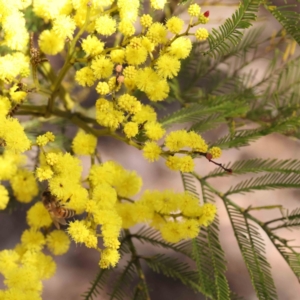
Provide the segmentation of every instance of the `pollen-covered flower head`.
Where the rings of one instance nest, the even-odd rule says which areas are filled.
[[[105,36],[109,36],[116,32],[116,22],[111,16],[107,15],[103,15],[103,16],[98,17],[95,24],[95,28],[98,33]]]
[[[18,152],[23,152],[27,150],[31,147],[31,143],[29,139],[27,137],[22,126],[16,118],[12,118],[8,117],[0,116],[0,140],[4,141],[4,146],[5,144],[6,149],[11,150]]]
[[[92,155],[95,151],[97,143],[97,139],[94,135],[87,133],[86,134],[83,130],[79,130],[74,138],[72,142],[72,148],[75,154],[80,155]]]

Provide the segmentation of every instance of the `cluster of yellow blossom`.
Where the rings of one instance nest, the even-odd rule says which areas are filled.
[[[76,64],[75,82],[84,87],[94,87],[99,97],[96,102],[94,124],[100,125],[113,134],[119,129],[123,132],[125,141],[143,150],[144,157],[151,162],[158,160],[160,156],[166,157],[166,164],[170,169],[183,172],[192,172],[194,168],[193,158],[198,154],[209,153],[211,158],[218,158],[222,152],[217,146],[209,149],[203,138],[195,132],[183,130],[173,131],[166,135],[165,128],[158,122],[156,113],[151,103],[166,100],[170,91],[170,80],[178,76],[182,60],[188,57],[192,48],[191,40],[186,36],[193,35],[199,42],[208,39],[208,30],[199,27],[192,35],[190,28],[208,22],[208,12],[202,13],[198,4],[192,4],[189,8],[190,21],[187,27],[179,17],[173,16],[164,23],[156,22],[149,14],[142,14],[139,18],[140,0],[100,0],[6,1],[0,0],[1,7],[0,20],[3,36],[2,45],[10,50],[0,58],[0,80],[7,88],[0,97],[0,145],[6,149],[0,156],[0,210],[6,209],[9,201],[9,193],[3,181],[8,181],[18,202],[29,203],[38,195],[37,181],[45,181],[49,192],[60,208],[71,210],[85,215],[68,223],[67,233],[61,230],[51,230],[53,219],[41,200],[36,202],[27,211],[26,220],[29,228],[23,232],[20,243],[12,250],[0,251],[0,272],[4,277],[5,290],[0,291],[0,299],[41,299],[42,285],[41,281],[54,275],[56,267],[52,257],[43,253],[45,248],[54,255],[61,255],[68,251],[70,244],[69,236],[76,242],[97,250],[101,254],[99,264],[101,268],[115,267],[120,258],[119,249],[120,245],[119,236],[122,228],[128,228],[138,223],[145,222],[159,231],[166,241],[174,243],[184,239],[197,237],[201,226],[208,226],[214,219],[216,208],[213,204],[199,204],[199,200],[187,193],[176,193],[172,191],[146,191],[137,202],[130,199],[141,190],[142,180],[134,171],[129,171],[113,161],[91,166],[87,179],[83,181],[81,161],[74,155],[96,155],[97,137],[80,129],[72,141],[72,154],[49,148],[56,136],[51,132],[39,135],[34,142],[30,141],[18,119],[14,117],[14,108],[23,103],[29,91],[39,91],[38,78],[33,75],[34,87],[28,90],[22,88],[22,79],[30,76],[30,61],[34,68],[41,62],[37,57],[35,66],[33,56],[39,52],[30,46],[31,57],[28,56],[29,33],[26,27],[24,10],[28,9],[45,22],[47,28],[39,34],[38,45],[42,54],[55,55],[63,51],[68,44],[66,63],[61,73],[50,85],[50,91],[42,90],[46,94],[51,94],[45,113],[49,117],[54,110],[51,106],[56,94],[61,92],[71,98],[61,81],[70,66]],[[24,167],[25,159],[21,154],[33,147],[39,148],[39,165],[33,173]],[[153,9],[163,9],[167,0],[149,0]],[[115,39],[116,43],[110,48],[106,38]],[[140,101],[145,94],[150,101],[148,105]],[[103,242],[103,248],[98,247],[99,236]],[[164,137],[164,144],[160,146],[157,142]],[[140,29],[133,27],[139,21]],[[58,83],[66,90],[61,91]],[[62,108],[55,103],[55,109]],[[62,114],[70,112],[61,110]]]
[[[41,299],[42,287],[42,280],[48,279],[53,276],[56,270],[56,265],[53,259],[50,255],[45,255],[42,251],[45,246],[55,255],[62,255],[68,251],[70,243],[68,236],[63,231],[55,230],[45,235],[38,231],[38,227],[32,227],[24,232],[21,237],[21,243],[16,245],[15,249],[9,250],[4,250],[0,252],[0,272],[4,278],[4,283],[8,289],[0,291],[0,299],[25,299],[23,300],[32,299],[37,300]]]
[[[208,226],[214,219],[216,211],[215,205],[208,203],[201,206],[198,199],[188,193],[176,193],[173,191],[167,190],[162,192],[158,191],[147,191],[142,195],[141,199],[133,203],[118,203],[117,210],[122,219],[123,228],[128,228],[138,223],[145,222],[149,223],[153,227],[161,232],[162,237],[167,241],[172,243],[176,243],[183,239],[192,238],[196,237],[199,233],[201,226]]]

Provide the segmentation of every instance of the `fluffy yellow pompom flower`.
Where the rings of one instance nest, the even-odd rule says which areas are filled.
[[[0,115],[0,141],[3,140],[6,148],[17,152],[23,152],[27,150],[31,147],[31,143],[24,132],[24,129],[16,118],[6,118],[2,116],[2,118]]]
[[[52,179],[53,174],[54,174],[50,167],[45,167],[43,168],[37,168],[35,174],[38,180],[40,181],[49,180],[51,177]]]
[[[47,236],[46,241],[47,246],[50,251],[55,255],[60,255],[65,254],[68,250],[70,246],[70,240],[68,236],[64,231],[60,230],[54,230]]]
[[[107,100],[103,99],[98,99],[96,103],[96,119],[97,121],[100,125],[114,129],[117,129],[124,119],[124,113],[121,111],[114,109],[114,106],[112,102],[108,102]]]
[[[76,29],[76,25],[74,20],[69,16],[59,15],[61,16],[57,16],[54,20],[52,29],[53,31],[59,38],[64,39],[68,38],[68,39],[72,40],[73,38],[74,30]]]
[[[21,77],[28,77],[30,73],[29,62],[29,58],[24,55],[25,54],[18,52],[16,52],[12,54],[7,54],[0,57],[0,80],[7,82],[12,82],[17,75],[21,75]]]
[[[125,59],[125,50],[121,49],[114,49],[116,50],[112,50],[110,54],[110,59],[111,57],[112,62],[116,63],[123,64]]]
[[[36,202],[27,212],[27,214],[26,219],[29,226],[38,229],[42,227],[48,227],[52,224],[52,220],[49,213],[45,207],[44,206],[42,202]]]
[[[186,142],[187,144],[185,145],[191,148],[195,151],[202,152],[207,152],[208,146],[205,141],[200,135],[193,131],[189,131],[187,137]]]
[[[39,251],[42,250],[42,249],[46,242],[44,237],[42,233],[39,231],[34,230],[36,229],[30,229],[24,231],[21,237],[21,241],[24,246],[29,250]]]
[[[200,28],[195,32],[195,36],[197,40],[202,41],[206,40],[208,38],[209,34],[207,30],[208,29],[202,28]]]
[[[131,138],[137,135],[138,131],[138,124],[134,122],[129,122],[125,124],[124,129],[124,133],[125,133],[127,138]]]
[[[37,145],[40,146],[44,146],[49,142],[53,142],[55,139],[55,137],[53,133],[51,132],[47,132],[46,134],[38,136],[36,140]]]
[[[157,161],[160,157],[160,155],[162,151],[160,147],[156,143],[152,141],[147,141],[149,142],[146,142],[144,147],[143,150],[143,155],[148,161],[152,162]]]
[[[92,60],[91,69],[93,70],[94,74],[94,76],[98,79],[106,78],[111,76],[113,69],[113,64],[111,60],[102,55],[98,56]]]
[[[140,19],[140,22],[143,27],[147,28],[151,26],[153,22],[153,21],[152,17],[148,14],[143,14]]]
[[[153,107],[152,107],[148,105],[142,105],[141,108],[141,110],[135,114],[132,118],[133,121],[139,124],[142,124],[148,121],[151,122],[155,122],[157,119],[157,115]]]
[[[185,37],[180,37],[173,42],[172,42],[171,46],[167,48],[168,53],[172,55],[178,59],[183,59],[189,56],[192,46],[191,40]]]
[[[26,293],[29,292],[36,292],[36,294],[34,298],[33,299],[40,299],[36,297],[42,290],[42,284],[39,277],[39,273],[37,269],[29,265],[26,265],[12,270],[8,273],[4,282],[6,286],[12,290],[12,291],[16,290],[18,291],[22,291],[21,295],[17,295],[22,297],[18,298],[4,298],[7,299],[31,299],[33,298],[27,298],[27,297],[31,295]],[[26,298],[24,298],[22,294],[26,294]]]
[[[142,41],[140,38],[134,38],[130,41],[132,42],[126,47],[125,54],[126,60],[128,64],[135,65],[139,65],[145,62],[147,58],[148,52],[147,54],[147,49],[143,46]]]
[[[128,94],[122,94],[118,99],[118,106],[123,110],[131,114],[135,114],[141,110],[141,104],[136,97],[132,96]]]
[[[29,39],[28,33],[26,27],[26,21],[24,17],[24,13],[17,9],[11,10],[7,6],[6,11],[6,17],[4,12],[2,12],[2,16],[1,20],[2,26],[2,30],[5,34],[4,38],[5,45],[11,49],[11,50],[24,51]],[[2,11],[5,11],[5,1],[2,5]],[[13,6],[16,8],[17,5]],[[7,14],[8,10],[10,12]]]
[[[100,165],[94,165],[90,168],[89,179],[90,180],[92,185],[95,186],[103,183],[104,182],[110,184],[108,185],[113,185],[115,179],[119,172],[122,172],[123,168],[120,165],[113,161],[108,161]]]
[[[220,157],[222,153],[221,149],[218,147],[212,147],[208,152],[213,156],[211,157],[215,159]]]
[[[86,39],[83,39],[82,43],[81,45],[86,54],[93,56],[99,55],[104,49],[104,42],[102,42],[95,36],[88,35]]]
[[[156,141],[163,137],[163,136],[165,133],[165,129],[163,129],[160,123],[156,122],[147,122],[145,125],[145,133],[148,138],[152,140]]]
[[[4,186],[2,185],[0,185],[0,210],[4,210],[6,207],[9,201],[9,197],[8,192]]]
[[[117,195],[116,191],[112,186],[105,182],[104,182],[100,184],[97,184],[93,190],[92,198],[98,208],[112,210],[113,207],[117,201]]]
[[[94,135],[85,133],[83,130],[79,130],[72,142],[72,148],[75,154],[80,155],[92,155],[95,151],[97,144],[97,139]]]
[[[166,3],[166,0],[150,0],[151,7],[157,10],[159,10],[163,9]]]
[[[94,74],[93,70],[89,67],[84,67],[76,72],[75,77],[76,82],[82,86],[87,86],[91,87],[94,83],[96,79],[94,75]]]
[[[155,65],[157,72],[158,75],[164,78],[169,78],[171,79],[177,76],[180,69],[180,61],[171,55],[165,54],[166,55],[161,55],[158,59]]]
[[[65,42],[64,38],[59,37],[54,31],[49,30],[45,30],[40,34],[38,43],[40,48],[43,53],[50,55],[55,55],[63,50],[65,43]]]
[[[47,279],[53,276],[56,270],[56,265],[51,256],[43,254],[42,252],[28,251],[22,256],[22,260],[23,267],[31,267],[35,269],[36,269],[39,279]]]
[[[107,82],[99,82],[96,87],[96,91],[101,95],[105,95],[109,93],[110,91],[110,90],[109,86]]]
[[[4,155],[0,155],[0,166],[1,164],[0,173],[0,180],[8,180],[14,176],[17,171],[18,167],[26,161],[26,157],[20,154],[21,153],[16,153],[13,151],[9,151],[5,150],[3,154]]]
[[[103,35],[105,36],[109,36],[113,34],[116,30],[116,22],[113,18],[108,15],[104,15],[97,18],[95,25],[95,28],[98,33]]]
[[[166,165],[172,170],[178,171],[176,170],[178,170],[182,172],[190,172],[194,171],[194,169],[195,165],[193,160],[192,157],[187,155],[187,156],[182,157],[174,156],[169,156],[167,160],[166,161]]]
[[[88,238],[90,234],[90,233],[84,222],[85,221],[81,221],[75,220],[77,221],[71,222],[69,224],[68,230],[67,228],[68,233],[76,243],[84,243]]]
[[[149,38],[149,40],[155,44],[165,44],[167,41],[167,31],[166,27],[163,24],[156,22],[150,26],[146,35],[147,38]]]
[[[195,165],[194,161],[191,156],[187,155],[185,156],[180,158],[180,161],[178,163],[178,167],[181,172],[193,172],[194,170]]]
[[[189,6],[188,11],[189,15],[193,17],[197,17],[200,13],[201,9],[199,5],[197,4],[193,4]]]
[[[167,222],[161,227],[160,231],[163,239],[171,243],[176,243],[180,241],[183,237],[182,231],[181,224],[177,222]]]
[[[187,146],[187,143],[189,135],[188,134],[186,130],[178,130],[176,131],[172,131],[165,139],[165,146],[169,148],[171,150],[169,151],[176,152],[180,150],[180,149]]]
[[[198,221],[199,225],[202,225],[206,227],[214,220],[216,213],[217,208],[216,207],[214,204],[209,203],[205,203],[200,209],[200,213],[198,217],[196,218]]]
[[[0,273],[4,275],[4,276],[12,270],[16,268],[17,268],[20,256],[19,255],[16,251],[12,250],[4,250],[0,251]]]
[[[142,185],[142,180],[137,174],[135,171],[131,171],[123,170],[124,171],[120,172],[115,180],[114,184],[117,194],[122,197],[130,197],[138,193]]]
[[[184,23],[181,19],[175,16],[173,16],[167,21],[166,25],[169,31],[174,34],[179,34],[181,31],[183,27]]]
[[[129,36],[127,37],[134,35],[135,31],[135,28],[130,20],[122,20],[119,24],[118,26],[118,30],[125,36]]]
[[[13,178],[10,179],[12,189],[15,196],[18,201],[24,203],[29,203],[38,193],[38,188],[37,183],[35,179],[34,174],[26,169],[19,169]]]
[[[195,238],[198,236],[200,229],[200,227],[197,221],[193,219],[188,219],[181,223],[181,233],[184,238],[186,238],[190,239]]]
[[[104,269],[110,267],[110,266],[115,267],[118,262],[120,258],[120,256],[119,252],[115,249],[105,248],[101,253],[101,258],[99,264],[100,268]]]

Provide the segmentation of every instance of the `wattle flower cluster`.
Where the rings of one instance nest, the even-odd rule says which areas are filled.
[[[0,59],[0,81],[4,88],[0,101],[0,146],[5,149],[0,155],[0,181],[6,184],[0,184],[0,209],[5,210],[9,203],[9,193],[6,185],[10,185],[15,199],[21,203],[34,203],[27,212],[27,223],[29,227],[21,236],[21,241],[14,249],[0,251],[0,271],[7,289],[0,292],[0,299],[41,299],[42,285],[41,281],[54,275],[56,266],[51,256],[43,253],[45,249],[55,255],[61,255],[68,251],[71,239],[101,253],[99,263],[101,268],[115,267],[119,260],[120,231],[139,223],[146,223],[158,230],[166,241],[173,243],[197,236],[202,226],[208,226],[214,219],[216,208],[213,204],[200,205],[199,200],[187,193],[176,193],[172,191],[146,191],[136,202],[131,199],[141,190],[142,180],[134,171],[128,171],[115,162],[95,163],[97,138],[103,132],[118,138],[142,151],[145,158],[152,163],[162,157],[166,159],[166,166],[175,171],[190,172],[194,171],[194,157],[208,153],[210,158],[218,158],[222,151],[216,147],[209,148],[204,139],[197,132],[182,130],[168,132],[158,120],[153,103],[168,99],[170,91],[170,80],[179,75],[182,60],[188,57],[192,48],[192,43],[188,36],[193,35],[199,42],[208,39],[208,30],[199,27],[193,34],[191,28],[208,22],[209,12],[202,13],[199,5],[193,4],[187,9],[191,19],[187,25],[177,16],[170,17],[165,24],[157,22],[148,14],[140,14],[140,0],[102,0],[0,1],[0,21],[3,34],[1,45],[7,48]],[[29,99],[31,91],[48,96],[44,107],[32,105],[34,112],[49,117],[55,109],[60,110],[61,116],[70,116],[76,108],[84,110],[72,95],[74,86],[61,82],[73,65],[75,70],[72,76],[81,88],[95,89],[98,96],[91,114],[86,117],[87,123],[81,126],[72,142],[72,154],[50,146],[56,139],[54,132],[45,132],[34,139],[25,133],[25,128],[15,116],[17,109]],[[38,48],[35,48],[26,26],[25,11],[44,21],[47,26],[38,36]],[[70,221],[66,231],[53,229],[54,214],[69,210],[76,214],[76,220]],[[56,78],[44,56],[66,53],[64,65]],[[52,194],[53,208],[46,207],[38,197],[39,191],[38,181]],[[22,153],[37,150],[38,165],[32,172],[25,166],[26,158]],[[92,163],[87,178],[82,178],[82,167],[79,155],[90,155]],[[40,86],[37,70],[40,64],[44,78],[50,77],[46,87]],[[149,0],[153,9],[163,9],[167,1]],[[32,87],[21,82],[32,74]],[[143,97],[149,100],[148,105],[141,102]],[[61,102],[55,103],[57,94]],[[93,122],[88,121],[94,116]]]

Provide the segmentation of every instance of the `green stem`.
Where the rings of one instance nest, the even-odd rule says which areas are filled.
[[[142,284],[142,289],[143,289],[147,300],[151,300],[148,289],[147,284],[143,270],[139,259],[141,258],[137,255],[137,253],[136,249],[133,243],[131,238],[131,234],[129,230],[128,229],[124,229],[125,234],[128,242],[129,248],[132,254],[132,259],[134,263],[138,273],[139,278]]]
[[[67,72],[72,65],[70,62],[75,52],[76,44],[78,40],[85,30],[88,24],[90,15],[91,6],[89,5],[88,4],[85,22],[84,24],[75,37],[71,43],[70,48],[69,50],[63,66],[54,82],[51,87],[52,93],[48,101],[47,110],[45,116],[46,117],[50,117],[53,110],[54,104],[55,99],[62,81]]]

